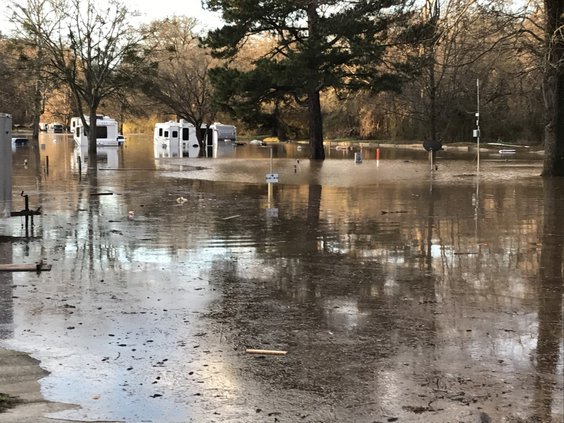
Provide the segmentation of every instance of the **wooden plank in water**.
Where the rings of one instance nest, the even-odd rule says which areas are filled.
[[[50,271],[53,266],[43,263],[37,263],[35,264],[0,264],[0,271],[8,272],[29,271],[35,271],[39,272],[44,271]]]
[[[287,351],[272,350],[256,349],[246,349],[246,353],[252,354],[269,355],[286,355]]]

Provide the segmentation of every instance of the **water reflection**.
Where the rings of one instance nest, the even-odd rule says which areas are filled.
[[[96,159],[99,169],[119,169],[122,165],[122,152],[123,150],[121,146],[115,146],[113,147],[98,147]],[[73,145],[73,153],[71,163],[71,167],[74,171],[79,172],[86,173],[88,160],[88,145],[83,144],[82,146]]]
[[[270,171],[270,148],[239,146],[214,158],[155,160],[150,138],[129,136],[115,167],[102,160],[98,174],[79,177],[72,143],[45,140],[39,161],[20,167],[24,152],[15,152],[14,171],[16,186],[29,192],[45,209],[37,227],[40,238],[26,243],[29,257],[46,257],[55,267],[37,283],[29,274],[17,274],[14,284],[12,316],[14,330],[5,345],[33,352],[53,374],[43,381],[43,392],[52,400],[80,403],[84,409],[58,414],[66,418],[174,421],[205,421],[216,410],[225,421],[264,421],[266,413],[279,412],[285,421],[382,421],[399,417],[405,422],[432,415],[438,421],[467,421],[485,413],[495,420],[535,415],[547,422],[561,418],[562,356],[560,349],[562,274],[553,264],[561,262],[562,246],[555,218],[561,214],[560,191],[547,186],[543,196],[538,164],[500,168],[498,162],[484,160],[478,197],[472,162],[441,159],[439,171],[430,173],[424,151],[383,151],[379,166],[367,156],[360,166],[339,149],[342,158],[310,163],[295,145],[280,144],[273,147],[275,169],[281,181],[268,191],[264,175]],[[246,348],[286,349],[290,353],[281,360],[252,357],[244,354]],[[264,213],[274,205],[279,210],[275,216]],[[49,173],[40,169],[49,155]]]
[[[541,421],[550,421],[555,409],[563,406],[558,401],[554,402],[554,396],[562,393],[559,385],[562,381],[562,337],[563,331],[562,302],[564,285],[562,263],[564,244],[564,229],[561,223],[561,217],[564,212],[564,185],[562,181],[546,179],[543,184],[544,192],[544,213],[542,243],[539,274],[540,278],[538,309],[538,334],[535,358],[538,371],[535,384],[535,402],[536,408],[534,416]]]
[[[12,274],[9,272],[0,272],[0,339],[10,339],[13,335],[13,285]],[[5,264],[12,263],[12,246],[8,239],[7,240],[0,231],[0,263]]]

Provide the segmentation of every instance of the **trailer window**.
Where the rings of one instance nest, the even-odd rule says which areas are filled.
[[[189,128],[182,128],[182,140],[189,140]]]
[[[164,132],[164,137],[168,138],[169,136],[169,131],[168,130]]]
[[[163,135],[163,128],[159,128],[158,134],[161,138]]]
[[[172,138],[178,138],[178,131],[174,130],[173,132],[172,130]]]
[[[101,139],[107,138],[108,137],[107,132],[107,127],[105,126],[96,126],[96,138]]]

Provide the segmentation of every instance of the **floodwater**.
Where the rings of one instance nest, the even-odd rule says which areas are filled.
[[[41,134],[40,145],[16,148],[13,153],[13,209],[20,210],[26,193],[31,208],[43,208],[30,227],[20,217],[0,220],[0,259],[4,263],[33,263],[41,259],[52,266],[52,271],[0,273],[0,346],[31,353],[50,374],[40,381],[43,395],[49,400],[80,405],[51,416],[65,419],[137,422],[561,422],[564,416],[562,323],[564,214],[564,181],[540,179],[541,157],[527,151],[503,157],[496,151],[482,153],[478,176],[474,152],[443,150],[432,172],[423,149],[382,148],[379,161],[374,148],[362,148],[362,163],[354,163],[354,151],[330,149],[323,164],[308,161],[306,147],[283,143],[272,148],[224,145],[207,159],[155,159],[149,136],[129,136],[124,147],[99,151],[97,177],[88,176],[68,135]],[[286,351],[287,355],[257,355],[246,352],[246,348]],[[265,174],[278,173],[280,182],[267,186]]]

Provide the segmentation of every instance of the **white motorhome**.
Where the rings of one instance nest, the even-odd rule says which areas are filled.
[[[173,121],[164,122],[155,124],[154,135],[154,150],[156,158],[189,157],[198,157],[200,149],[196,134],[196,130],[195,126],[188,122],[181,119],[179,122]]]
[[[155,157],[199,157],[200,149],[197,139],[195,126],[187,121],[181,119],[179,122],[173,121],[158,123],[155,125],[154,136],[154,143]],[[232,125],[226,125],[215,121],[207,130],[207,125],[203,124],[200,129],[203,133],[204,143],[207,147],[216,147],[221,142],[236,142],[236,127]]]
[[[118,123],[115,119],[105,116],[100,115],[97,116],[96,133],[97,145],[106,147],[121,146],[123,143],[123,139],[119,138]],[[76,144],[79,146],[88,145],[88,139],[80,117],[73,117],[71,120],[71,131]],[[89,122],[89,117],[85,115],[85,120]]]

